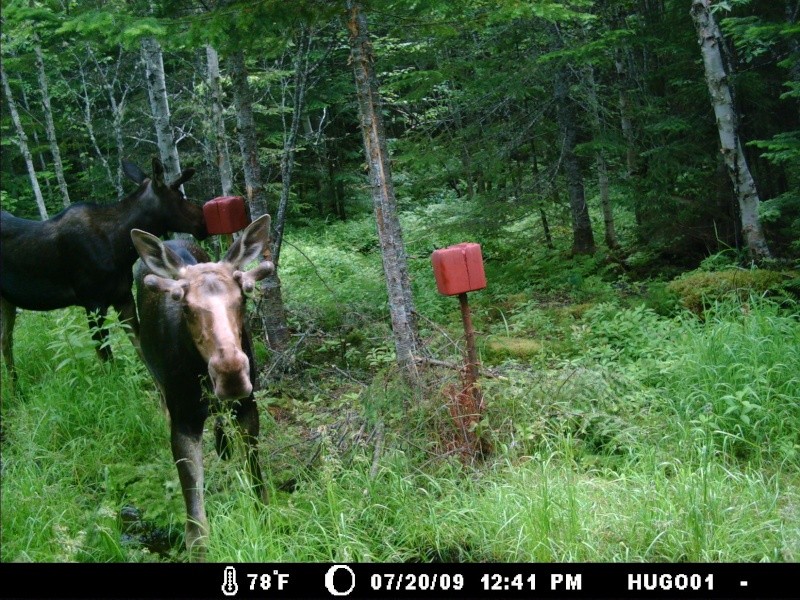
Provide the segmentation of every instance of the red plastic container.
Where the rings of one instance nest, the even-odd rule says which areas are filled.
[[[243,196],[221,196],[213,199],[205,203],[203,208],[206,225],[209,234],[231,234],[245,228],[250,222],[246,205]]]
[[[484,270],[480,245],[476,243],[463,243],[434,251],[431,258],[438,291],[445,295],[456,295],[485,288],[487,284]]]

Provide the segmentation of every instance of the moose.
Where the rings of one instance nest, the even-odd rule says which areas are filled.
[[[152,160],[153,175],[149,178],[134,163],[123,161],[123,172],[138,185],[138,189],[119,202],[111,204],[75,203],[47,221],[34,221],[16,217],[5,211],[0,212],[0,346],[9,372],[15,376],[13,354],[13,332],[17,307],[37,311],[46,311],[76,305],[86,310],[100,359],[109,360],[112,354],[106,342],[108,334],[103,325],[109,307],[113,307],[130,327],[132,340],[137,347],[138,323],[132,291],[133,277],[132,268],[138,256],[131,243],[130,232],[134,227],[160,237],[169,231],[190,233],[200,240],[208,236],[202,208],[186,199],[179,187],[193,177],[195,169],[186,169],[171,183],[164,182],[164,165],[157,159]]]
[[[134,270],[140,321],[140,345],[143,359],[159,389],[169,416],[172,454],[177,467],[186,508],[185,543],[190,559],[205,561],[209,529],[204,506],[204,478],[202,444],[204,424],[211,410],[224,404],[232,409],[247,447],[247,465],[254,491],[260,500],[266,504],[267,494],[258,461],[257,440],[259,432],[259,419],[253,392],[256,384],[256,373],[250,338],[245,319],[246,298],[257,282],[274,271],[273,262],[263,259],[262,252],[269,244],[270,216],[263,215],[249,225],[230,248],[222,261],[211,262],[207,252],[188,240],[161,241],[158,237],[135,228],[130,234],[141,261]],[[229,440],[218,417],[215,430],[217,452],[225,458],[229,453]],[[244,266],[257,259],[260,263],[248,271]],[[213,393],[211,404],[206,391]]]

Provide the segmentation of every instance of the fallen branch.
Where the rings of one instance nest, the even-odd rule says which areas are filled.
[[[464,367],[464,365],[454,363],[426,357],[416,357],[415,362],[419,364],[426,364],[461,371]],[[481,375],[491,378],[506,379],[494,371],[486,368],[480,367],[480,364],[478,368]]]

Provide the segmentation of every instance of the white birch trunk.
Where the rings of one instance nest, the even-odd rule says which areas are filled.
[[[177,178],[181,171],[180,163],[172,129],[170,111],[164,71],[162,49],[156,38],[148,37],[141,40],[143,62],[146,70],[146,80],[160,157],[165,169],[165,180],[171,181]]]
[[[704,65],[706,78],[719,134],[722,155],[734,188],[739,205],[743,233],[751,258],[758,261],[772,257],[763,232],[759,215],[760,198],[746,160],[738,133],[737,118],[721,52],[722,34],[711,11],[711,0],[693,0],[690,13],[695,25]]]
[[[212,120],[212,132],[216,162],[219,171],[222,194],[227,197],[233,194],[233,179],[223,114],[222,97],[220,82],[219,57],[217,52],[211,45],[206,45],[207,71],[207,80],[211,102]]]
[[[123,191],[118,178],[114,176],[108,160],[100,147],[96,137],[93,121],[92,106],[91,96],[89,92],[84,65],[80,60],[76,60],[78,67],[81,83],[82,95],[76,93],[80,98],[83,105],[83,113],[84,123],[90,140],[97,156],[103,166],[109,180],[110,184],[116,188],[118,198],[122,198]]]
[[[122,161],[125,157],[125,146],[122,128],[126,97],[130,88],[129,84],[120,82],[119,75],[125,54],[121,46],[117,49],[117,58],[113,64],[103,64],[97,58],[90,44],[85,44],[84,50],[94,63],[96,71],[102,79],[102,87],[107,96],[113,119],[113,129],[116,146],[116,172],[111,176],[111,165],[98,146],[96,152],[108,169],[109,175],[120,201],[124,196]],[[82,69],[81,76],[84,82],[84,92],[86,99],[86,114],[89,118],[90,108],[88,89]],[[117,86],[122,90],[118,99],[116,93]],[[87,121],[87,129],[92,128],[91,124]],[[126,79],[132,76],[128,71]]]
[[[14,100],[11,91],[2,63],[0,63],[0,76],[13,122],[18,136],[18,145],[25,161],[34,195],[41,219],[46,221],[49,217],[45,205],[43,196],[38,181],[33,163],[33,159],[29,149],[27,136],[22,126],[21,120]]]
[[[113,125],[118,159],[117,163],[117,188],[120,200],[124,195],[122,161],[125,155],[125,148],[123,130],[123,122],[125,103],[125,97],[127,90],[118,101],[114,93],[113,87],[109,86],[108,89],[109,102],[111,107],[113,118]]]
[[[38,40],[38,36],[35,36],[34,41],[35,60],[40,91],[42,98],[42,103],[45,119],[46,133],[50,148],[53,161],[56,178],[61,195],[64,208],[71,204],[66,181],[64,175],[63,165],[57,139],[50,100],[49,91],[44,65],[44,60],[42,51]]]

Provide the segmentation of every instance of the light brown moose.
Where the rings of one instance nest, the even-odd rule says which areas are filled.
[[[256,382],[256,373],[250,339],[245,320],[246,294],[252,291],[256,282],[275,270],[272,262],[262,260],[262,252],[269,242],[270,216],[264,215],[249,225],[220,262],[211,262],[207,254],[197,245],[185,240],[162,241],[144,231],[133,229],[131,237],[141,259],[136,274],[141,349],[145,363],[160,389],[170,417],[172,452],[178,471],[186,508],[186,546],[192,560],[205,561],[209,529],[204,506],[203,487],[202,432],[211,408],[205,390],[211,391],[219,401],[230,404],[247,444],[247,462],[254,489],[261,500],[266,502],[267,494],[258,461],[257,443],[259,420],[253,393]],[[218,453],[227,455],[227,439],[219,419],[215,425]],[[262,261],[251,270],[243,270],[254,260]]]

